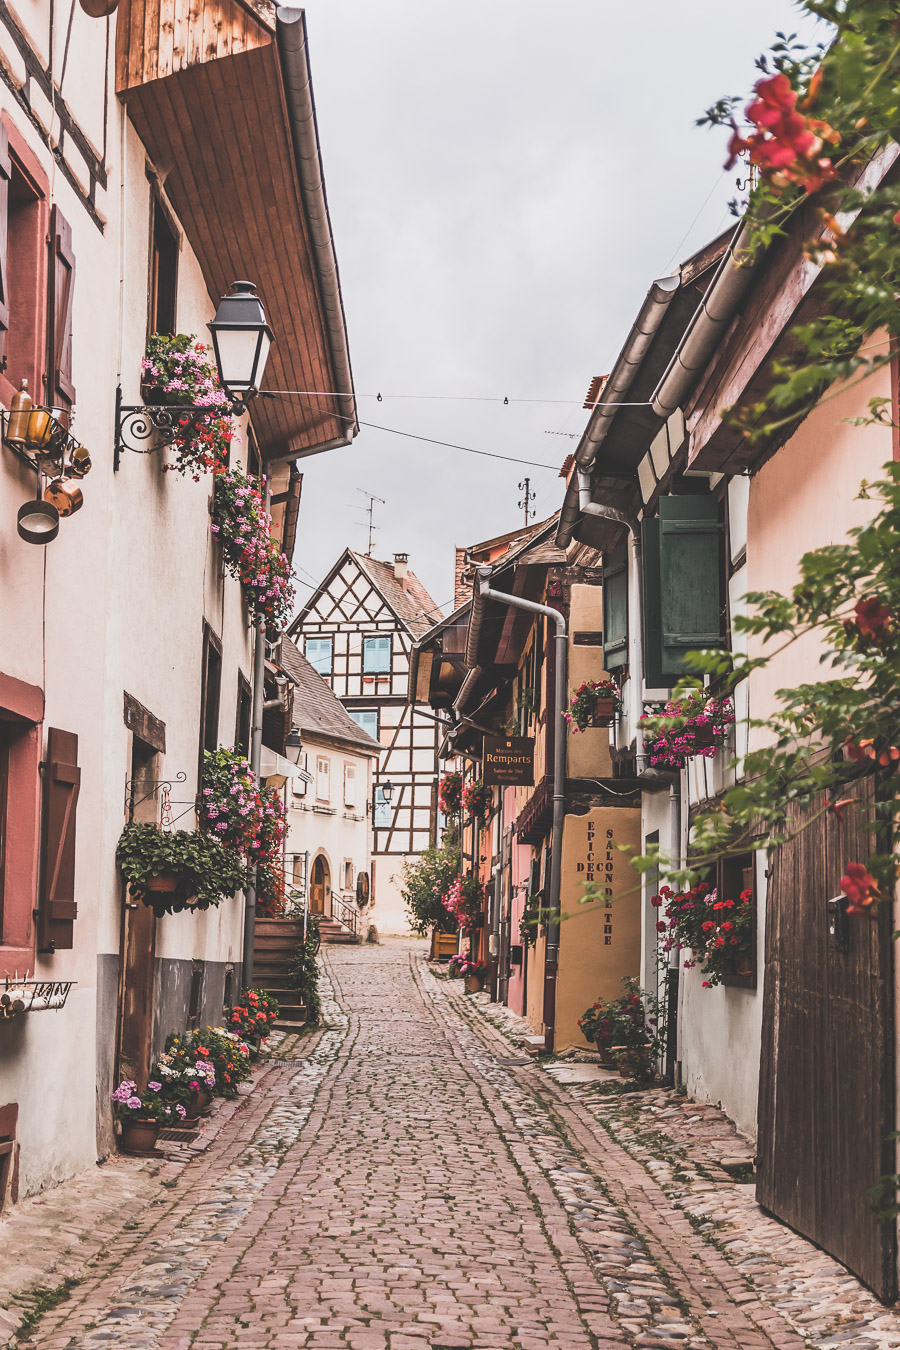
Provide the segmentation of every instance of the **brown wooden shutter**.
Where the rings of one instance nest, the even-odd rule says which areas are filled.
[[[77,765],[78,737],[72,733],[50,728],[44,784],[41,885],[38,936],[39,951],[70,949],[74,946],[73,928],[77,913],[74,894],[76,826],[76,808],[80,783],[80,770]]]
[[[6,342],[9,324],[8,261],[7,263],[9,224],[9,189],[11,173],[11,165],[8,142],[8,132],[6,126],[0,123],[0,360],[6,355]]]
[[[49,334],[49,369],[47,399],[49,405],[70,409],[75,400],[72,366],[73,328],[73,304],[75,269],[71,227],[62,215],[58,206],[53,206],[51,218],[50,295],[48,330]]]

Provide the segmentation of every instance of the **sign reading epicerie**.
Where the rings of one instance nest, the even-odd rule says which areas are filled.
[[[525,786],[534,784],[534,738],[485,736],[483,758],[483,780],[486,785],[513,786]]]

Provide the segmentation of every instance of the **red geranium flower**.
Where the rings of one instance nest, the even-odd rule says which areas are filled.
[[[880,897],[877,881],[860,862],[852,862],[847,864],[846,872],[840,882],[842,891],[849,901],[847,914],[863,914]]]

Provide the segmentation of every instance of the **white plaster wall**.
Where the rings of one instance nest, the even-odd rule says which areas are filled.
[[[757,853],[756,861],[757,932],[756,937],[757,988],[751,989],[721,985],[707,989],[702,988],[703,976],[699,968],[681,971],[679,990],[679,1051],[683,1080],[690,1096],[696,1100],[720,1105],[742,1132],[755,1140],[757,1131],[757,1107],[760,1061],[766,914],[766,863],[764,855]]]
[[[365,755],[303,732],[303,746],[313,778],[304,797],[288,792],[288,831],[286,850],[288,854],[309,853],[310,876],[316,855],[323,854],[330,870],[332,890],[348,903],[355,903],[355,878],[362,871],[371,871],[371,831],[367,804],[371,798],[373,756]],[[317,757],[330,759],[331,815],[316,809],[315,779]],[[356,806],[351,808],[344,806],[344,783],[343,768],[346,763],[356,767]],[[376,908],[371,903],[360,911],[360,931],[363,938],[370,922],[378,923]],[[346,859],[354,864],[354,883],[350,891],[343,886],[343,864]]]

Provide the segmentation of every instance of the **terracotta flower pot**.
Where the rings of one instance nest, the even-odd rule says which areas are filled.
[[[470,974],[465,976],[465,991],[468,993],[480,992],[483,988],[484,980],[481,975]]]
[[[212,1094],[207,1090],[203,1088],[198,1095],[199,1109],[201,1115],[208,1114],[212,1098]]]
[[[611,697],[600,697],[595,700],[594,709],[587,726],[594,727],[608,726],[615,720],[616,706],[615,700]]]
[[[177,890],[179,882],[179,878],[177,874],[169,873],[163,873],[150,878],[144,883],[146,890],[152,893],[173,893]]]
[[[189,1121],[196,1120],[199,1116],[201,1108],[200,1093],[192,1093],[190,1098],[185,1105],[186,1114],[184,1120]]]
[[[123,1151],[131,1153],[139,1153],[150,1152],[155,1148],[160,1129],[160,1122],[150,1119],[129,1118],[122,1121],[122,1145]]]

